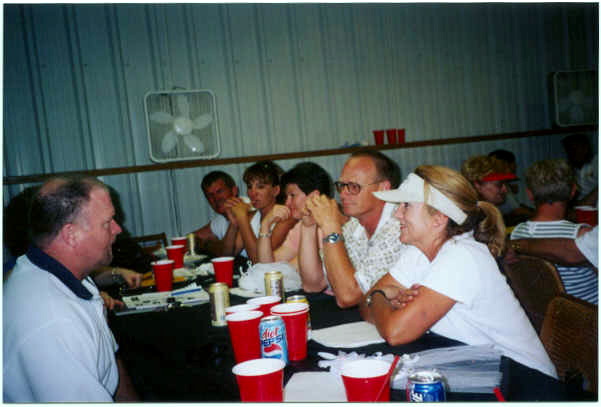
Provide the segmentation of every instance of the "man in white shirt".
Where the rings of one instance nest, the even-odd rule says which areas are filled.
[[[89,276],[92,271],[112,261],[112,245],[121,228],[113,218],[115,213],[108,190],[104,184],[92,178],[77,179],[55,178],[45,183],[33,199],[30,211],[30,229],[32,244],[25,255],[20,256],[4,286],[3,305],[3,396],[5,402],[90,402],[135,401],[137,396],[123,365],[116,356],[117,345],[107,323],[103,301],[95,284]]]
[[[228,174],[222,171],[213,171],[204,176],[201,184],[201,188],[208,202],[215,214],[208,223],[194,232],[202,249],[210,252],[216,255],[221,255],[223,250],[223,239],[229,226],[229,221],[226,215],[226,210],[224,203],[230,198],[238,196],[238,189],[232,177]]]
[[[371,192],[397,188],[400,182],[400,170],[396,164],[382,153],[372,150],[362,150],[352,154],[343,167],[340,177],[335,186],[340,195],[342,212],[351,218],[344,224],[336,201],[323,195],[307,199],[306,206],[324,235],[323,242],[323,263],[325,267],[329,284],[336,296],[337,304],[342,308],[354,306],[359,303],[362,297],[397,261],[403,246],[399,240],[400,229],[398,220],[392,216],[397,206],[377,199]]]

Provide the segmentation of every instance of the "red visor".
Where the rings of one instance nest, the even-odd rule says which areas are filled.
[[[517,176],[515,174],[509,173],[492,173],[482,178],[481,181],[485,182],[490,181],[502,181],[517,180]]]

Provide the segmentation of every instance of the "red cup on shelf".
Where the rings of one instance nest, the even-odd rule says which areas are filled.
[[[234,366],[232,370],[236,378],[239,387],[240,397],[242,402],[283,402],[283,371],[286,364],[281,360],[264,358],[245,361]]]
[[[284,303],[276,305],[271,308],[271,315],[276,315],[282,317],[286,328],[286,337],[288,349],[288,358],[292,361],[304,360],[307,356],[307,321],[309,305],[305,303]]]
[[[234,353],[236,362],[240,363],[248,360],[261,358],[261,345],[259,335],[259,328],[260,320],[264,314],[256,310],[254,311],[242,311],[226,315],[226,319],[230,336],[230,339]]]
[[[404,144],[406,140],[405,141],[405,136],[406,132],[404,128],[402,129],[397,129],[397,143],[400,144]]]
[[[151,263],[152,268],[154,276],[156,290],[160,292],[165,291],[172,291],[174,260],[159,260]]]
[[[184,263],[183,258],[184,260],[185,246],[183,245],[172,245],[166,247],[167,255],[168,258],[174,261],[174,269],[184,268]]]
[[[385,131],[383,130],[373,130],[375,144],[378,145],[382,145],[384,142],[384,135]]]
[[[214,269],[215,277],[215,281],[226,283],[230,289],[233,285],[233,275],[234,257],[226,256],[212,259],[212,264]]]
[[[585,223],[595,227],[598,223],[598,209],[591,206],[578,206],[574,208],[575,210],[576,219],[578,223]]]
[[[397,144],[397,129],[387,129],[386,132],[387,140],[388,144]]]
[[[353,402],[390,401],[390,383],[385,386],[385,380],[391,380],[387,377],[387,373],[390,367],[390,363],[381,360],[369,359],[362,359],[348,362],[343,365],[341,373],[348,401]],[[377,401],[376,398],[383,385],[384,389]]]
[[[259,305],[259,311],[262,311],[266,317],[267,316],[270,315],[271,308],[281,302],[281,298],[278,296],[263,296],[261,297],[257,297],[247,300],[247,304],[255,305]]]
[[[182,236],[178,237],[172,237],[171,240],[172,245],[183,245],[185,248],[184,253],[188,251],[188,240],[185,236],[181,237]]]

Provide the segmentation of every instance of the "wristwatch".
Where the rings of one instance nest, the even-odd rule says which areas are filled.
[[[323,243],[329,243],[333,244],[338,242],[339,241],[344,241],[343,235],[335,232],[333,233],[332,233],[323,238]]]
[[[368,307],[371,305],[372,301],[374,295],[378,293],[384,296],[384,297],[387,301],[387,298],[385,292],[382,290],[378,289],[373,291],[366,297],[365,302],[365,303]]]

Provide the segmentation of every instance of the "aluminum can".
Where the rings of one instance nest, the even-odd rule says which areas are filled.
[[[212,326],[225,326],[227,325],[225,309],[230,306],[229,290],[227,284],[218,282],[209,285],[209,292],[211,307],[211,322]]]
[[[265,294],[267,296],[279,296],[282,302],[285,302],[285,292],[284,287],[283,276],[281,272],[277,271],[271,271],[264,274]]]
[[[259,331],[261,346],[261,358],[270,358],[281,359],[284,363],[288,364],[288,354],[285,325],[283,319],[279,316],[271,316],[263,317],[260,322]]]
[[[195,255],[195,237],[194,233],[190,233],[187,235],[188,243],[188,251],[190,255]]]
[[[411,372],[408,377],[406,389],[407,401],[414,402],[432,402],[445,401],[446,399],[445,389],[442,375],[435,369],[422,369]]]
[[[307,299],[304,295],[295,295],[288,297],[286,301],[288,303],[304,303],[308,305],[309,305],[309,311],[310,309],[310,305]],[[308,313],[307,318],[307,327],[308,331],[311,331],[311,328],[310,313]]]

